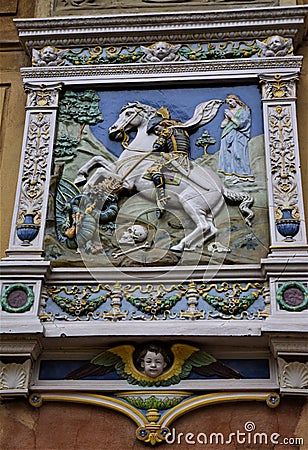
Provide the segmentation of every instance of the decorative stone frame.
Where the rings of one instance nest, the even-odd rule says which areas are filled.
[[[176,59],[165,62],[141,62],[126,64],[105,64],[74,66],[66,62],[62,49],[100,45],[104,48],[109,45],[117,46],[133,44],[144,45],[161,41],[175,41],[181,43],[214,42],[232,39],[236,41],[254,39],[267,43],[268,36],[283,34],[285,40],[292,39],[295,49],[305,33],[306,8],[270,8],[266,10],[217,12],[146,15],[134,16],[91,17],[63,19],[59,18],[16,21],[21,40],[27,52],[33,55],[48,45],[53,47],[59,56],[53,65],[35,65],[31,68],[21,69],[27,95],[25,131],[21,167],[18,187],[9,248],[7,252],[9,261],[23,260],[42,261],[43,243],[56,115],[59,93],[62,87],[109,85],[120,86],[125,82],[132,86],[140,82],[151,85],[167,81],[177,83],[190,81],[217,82],[235,78],[261,82],[264,116],[265,146],[268,181],[270,236],[270,248],[269,259],[264,261],[265,279],[268,265],[277,264],[278,259],[295,253],[298,264],[307,253],[307,244],[302,195],[296,116],[296,83],[299,77],[302,58],[291,54],[291,48],[285,56],[265,57],[260,50],[256,58],[186,61]],[[187,279],[184,268],[177,268],[165,276],[164,281]],[[221,267],[218,279],[237,278],[237,267],[227,268]],[[197,280],[206,279],[211,271],[210,267],[197,270]],[[298,227],[294,238],[281,231],[283,226],[291,227]],[[114,279],[114,269],[107,268],[104,272],[103,280]],[[256,267],[251,268],[247,266],[245,279],[254,279]],[[52,279],[62,279],[61,270],[53,270]],[[287,206],[291,215],[288,220],[282,216]],[[115,279],[120,282],[125,274],[120,273]],[[30,246],[27,238],[30,230],[32,234]],[[66,275],[74,281],[74,271]],[[96,268],[94,277],[99,277],[100,269]],[[86,270],[82,276],[88,277]],[[277,136],[277,129],[282,131]]]
[[[23,45],[30,58],[49,45],[54,48],[60,58],[56,65],[35,65],[21,70],[27,96],[25,129],[19,179],[7,258],[3,260],[4,290],[17,281],[34,287],[35,298],[33,309],[18,316],[2,312],[2,331],[17,333],[40,333],[43,340],[65,336],[71,339],[66,345],[78,348],[77,336],[85,339],[85,354],[92,346],[92,339],[98,348],[110,340],[129,339],[196,339],[205,344],[216,340],[229,348],[235,342],[249,346],[250,339],[259,340],[258,346],[264,351],[267,345],[261,335],[279,332],[290,333],[306,330],[307,311],[290,312],[279,310],[276,298],[279,281],[306,283],[307,240],[302,195],[296,113],[296,84],[300,75],[302,57],[292,55],[291,47],[284,56],[263,56],[261,50],[256,57],[189,61],[178,58],[171,61],[139,62],[74,66],[64,59],[67,49],[100,46],[150,46],[157,42],[189,44],[249,40],[266,43],[269,36],[278,35],[287,41],[291,39],[295,50],[305,37],[308,9],[303,7],[219,12],[94,17],[17,20],[16,24]],[[59,93],[63,87],[128,85],[192,82],[221,82],[235,79],[258,82],[262,84],[263,120],[265,135],[265,152],[268,182],[270,237],[270,251],[267,258],[254,264],[214,267],[177,267],[166,272],[162,267],[118,271],[112,267],[87,269],[70,267],[52,268],[43,255],[43,244]],[[264,309],[259,320],[249,321],[235,319],[203,321],[198,311],[199,285],[209,279],[221,283],[232,280],[237,283],[263,282]],[[176,286],[186,281],[187,310],[185,320],[169,321],[164,320],[137,322],[125,320],[122,309],[123,290],[120,283],[152,283]],[[112,285],[110,307],[104,321],[80,322],[76,321],[56,322],[45,311],[47,285],[85,285],[97,288],[93,279]],[[153,413],[145,419],[134,410],[136,422],[142,429],[137,438],[153,443],[163,441],[164,426],[184,411],[205,405],[209,399],[200,394],[186,409],[181,406],[170,413],[171,419],[157,425],[159,417]],[[73,394],[67,397],[61,392],[64,387],[81,390],[83,383],[48,383],[39,386],[36,364],[33,382],[40,394],[32,394],[32,405],[39,406],[42,400],[55,400],[93,402],[92,394]],[[271,406],[278,406],[278,396],[267,391],[278,387],[275,368],[271,379],[254,387],[263,391],[247,395],[248,383],[235,383],[233,389],[245,389],[246,393],[218,394],[215,401],[248,400],[267,400]],[[99,404],[118,410],[132,418],[132,409],[112,397],[99,396]],[[227,383],[201,383],[196,390],[224,389]],[[55,359],[57,352],[54,348],[40,356]],[[287,208],[289,217],[282,215]]]

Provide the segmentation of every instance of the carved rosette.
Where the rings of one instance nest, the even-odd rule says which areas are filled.
[[[20,173],[19,176],[19,191],[16,197],[15,216],[14,221],[16,229],[12,230],[10,249],[19,246],[28,246],[41,248],[41,244],[42,237],[36,240],[37,246],[32,243],[37,237],[41,231],[41,226],[45,221],[48,194],[49,178],[51,163],[53,139],[55,127],[56,111],[58,104],[58,97],[61,86],[59,83],[48,86],[44,85],[35,85],[25,84],[25,90],[27,94],[26,118],[26,122]]]
[[[269,182],[269,188],[270,204],[274,206],[270,210],[272,228],[272,244],[286,243],[291,242],[306,243],[304,225],[301,221],[303,214],[302,200],[300,195],[301,187],[299,156],[297,136],[295,100],[296,96],[296,82],[299,77],[295,74],[274,75],[276,76],[263,75],[259,78],[262,84],[262,94],[264,105],[265,140],[266,140],[268,171],[271,175]]]

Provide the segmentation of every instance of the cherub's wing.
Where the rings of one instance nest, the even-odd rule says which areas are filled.
[[[33,64],[37,63],[40,59],[40,52],[38,50],[34,49],[32,49],[32,62]]]
[[[141,51],[143,51],[144,52],[146,56],[148,56],[152,57],[153,55],[151,49],[150,49],[147,47],[141,45],[140,47]]]
[[[287,53],[291,53],[293,50],[293,46],[291,37],[290,39],[289,37],[285,43],[285,47],[287,51]]]
[[[257,39],[256,38],[256,43],[261,49],[265,49],[267,48],[267,44],[264,42]]]
[[[183,369],[186,359],[190,357],[192,353],[198,350],[197,348],[184,344],[175,344],[170,348],[174,356],[174,360],[172,365],[168,370],[157,377],[152,378],[140,372],[134,365],[133,358],[134,347],[130,345],[122,345],[109,350],[119,356],[124,364],[121,370],[116,367],[117,372],[122,378],[126,378],[129,383],[144,386],[168,386],[180,382],[182,378],[185,378],[186,372],[184,374]]]
[[[241,374],[233,369],[217,360],[211,355],[201,350],[193,353],[189,359],[187,360],[186,364],[191,366],[191,371],[196,373],[207,377],[214,376],[218,376],[222,378],[237,378],[235,379],[243,378]]]
[[[83,365],[79,368],[71,372],[65,376],[65,379],[79,379],[91,376],[101,376],[106,374],[115,370],[117,364],[121,363],[121,359],[117,356],[110,352],[110,350],[107,350],[94,357],[90,362]]]
[[[219,108],[223,102],[222,100],[214,99],[209,101],[198,104],[195,109],[193,117],[188,120],[180,125],[178,125],[182,128],[187,128],[189,129],[198,128],[213,120],[217,113]]]
[[[172,53],[176,54],[180,48],[181,48],[182,44],[178,44],[176,45],[172,45],[171,50]]]
[[[117,374],[123,378],[128,379],[128,382],[135,384],[139,384],[138,381],[142,379],[142,375],[136,368],[134,364],[133,358],[133,354],[135,350],[135,347],[131,345],[121,345],[108,350],[111,352],[117,357],[118,357],[121,362],[116,365]]]

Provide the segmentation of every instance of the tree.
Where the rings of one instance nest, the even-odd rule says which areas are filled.
[[[86,124],[94,125],[104,120],[98,106],[99,98],[98,93],[94,90],[75,91],[69,90],[65,92],[65,93],[60,102],[58,120],[61,122],[68,122],[72,121],[76,122],[80,125],[78,133],[78,139],[81,139],[83,130]]]

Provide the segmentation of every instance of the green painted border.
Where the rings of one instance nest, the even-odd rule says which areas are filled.
[[[308,290],[302,283],[298,282],[288,282],[282,285],[278,290],[276,295],[276,299],[281,308],[288,311],[296,311],[298,312],[308,308]],[[283,293],[284,293],[286,289],[290,288],[291,287],[295,287],[299,289],[303,292],[305,297],[303,303],[297,306],[291,306],[286,303],[283,299]]]
[[[13,284],[6,288],[3,293],[1,297],[1,304],[4,311],[11,313],[22,313],[30,310],[34,303],[34,295],[33,291],[28,285],[22,284]],[[10,306],[7,302],[7,297],[8,299],[9,294],[17,289],[22,290],[27,294],[27,302],[22,307],[18,308],[14,308]]]

